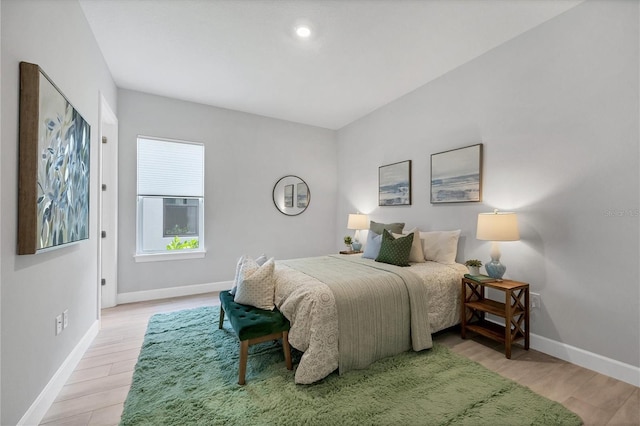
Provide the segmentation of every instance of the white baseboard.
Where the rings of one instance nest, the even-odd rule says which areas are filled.
[[[145,301],[167,298],[185,296],[227,290],[233,286],[233,281],[222,281],[224,282],[209,283],[159,289],[144,291],[123,293],[117,294],[117,303],[121,304]]]
[[[95,321],[76,346],[62,364],[30,407],[17,424],[18,425],[36,425],[40,423],[63,387],[66,383],[87,350],[97,335],[100,329],[100,325],[99,321]]]
[[[589,369],[635,386],[640,388],[640,367],[633,366],[625,363],[560,342],[532,333],[530,335],[530,348],[555,357],[579,366]],[[504,324],[487,317],[488,321],[493,322],[499,325]]]
[[[536,350],[566,361],[628,383],[640,388],[640,367],[631,365],[566,344],[541,336],[532,333],[530,336],[530,347]]]

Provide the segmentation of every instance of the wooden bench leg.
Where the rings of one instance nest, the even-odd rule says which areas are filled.
[[[286,366],[288,370],[292,370],[292,363],[290,346],[288,340],[288,331],[283,331],[282,336],[282,342],[284,353],[285,358]]]
[[[247,363],[248,354],[249,340],[245,340],[240,342],[240,348],[239,371],[239,378],[238,385],[245,385],[245,379]]]
[[[219,323],[219,329],[221,329],[223,328],[223,324],[224,318],[225,313],[223,308],[221,304],[220,308]]]

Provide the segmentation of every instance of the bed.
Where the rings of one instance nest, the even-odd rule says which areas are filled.
[[[389,265],[355,255],[332,255],[320,257],[278,261],[275,266],[275,305],[291,322],[289,343],[303,353],[295,375],[295,383],[309,384],[322,379],[337,369],[341,375],[350,370],[364,368],[379,359],[412,349],[418,351],[432,347],[431,334],[459,323],[460,279],[467,271],[466,266],[456,263],[446,264],[430,261],[422,263],[411,263],[409,267]]]

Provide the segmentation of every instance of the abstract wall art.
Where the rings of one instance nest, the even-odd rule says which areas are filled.
[[[379,206],[392,206],[411,205],[411,160],[400,162],[379,167]]]
[[[90,126],[37,64],[21,62],[20,69],[19,176],[18,219],[18,254],[34,254],[41,251],[59,247],[89,238],[90,150]]]
[[[478,202],[482,200],[482,143],[470,146],[456,149],[431,155],[431,203]]]

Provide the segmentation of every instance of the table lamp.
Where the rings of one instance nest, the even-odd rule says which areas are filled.
[[[359,240],[359,230],[369,229],[369,220],[367,215],[358,213],[356,214],[349,214],[347,228],[351,230],[355,230],[354,239],[352,245],[353,251],[360,251],[362,245]]]
[[[489,276],[496,279],[502,279],[507,268],[499,261],[501,256],[498,241],[516,241],[520,239],[516,213],[510,212],[500,212],[496,209],[493,213],[481,213],[478,215],[476,239],[481,240],[485,240],[492,241],[491,256],[491,261],[484,266]]]

